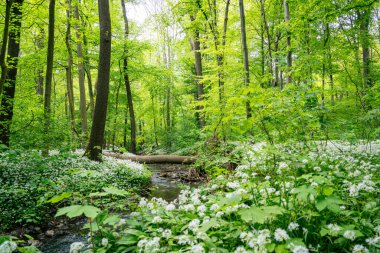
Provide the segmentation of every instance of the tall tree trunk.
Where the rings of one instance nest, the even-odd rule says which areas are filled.
[[[88,51],[87,42],[87,38],[85,34],[83,34],[84,50],[85,51],[84,56],[85,54],[84,61],[84,69],[86,74],[88,86],[89,95],[90,101],[90,105],[91,117],[93,117],[94,111],[94,99],[94,95],[92,79],[91,72],[91,65]]]
[[[101,156],[104,139],[104,134],[108,102],[110,70],[111,50],[111,25],[109,5],[109,0],[100,0],[98,3],[99,15],[100,37],[99,63],[98,72],[98,85],[96,86],[97,94],[92,127],[88,146],[86,152],[86,156],[95,161],[100,161],[102,160]]]
[[[66,9],[67,17],[67,25],[66,36],[65,41],[68,54],[66,72],[66,83],[68,102],[70,122],[72,133],[72,140],[74,140],[75,126],[75,117],[73,83],[72,71],[73,61],[72,51],[71,44],[71,21],[72,9],[71,0],[66,0],[67,6],[67,11]]]
[[[327,23],[325,29],[326,33],[326,37],[327,43],[326,41],[326,46],[327,54],[326,52],[327,58],[327,67],[329,78],[330,87],[331,95],[331,101],[333,104],[335,99],[334,94],[334,85],[332,61],[331,42],[331,38],[330,25],[331,24]]]
[[[249,89],[250,83],[249,65],[248,52],[246,35],[245,20],[244,5],[243,0],[239,0],[240,19],[241,21],[241,32],[242,48],[243,52],[244,70],[244,79],[245,87]],[[249,101],[249,98],[247,98],[246,105],[246,115],[248,119],[252,116],[251,113],[251,109]]]
[[[76,43],[78,63],[78,77],[79,81],[80,101],[81,120],[82,136],[84,142],[87,138],[87,113],[86,101],[85,78],[84,66],[83,62],[84,60],[83,51],[83,46],[82,41],[83,37],[79,27],[80,20],[79,13],[79,8],[80,0],[79,0],[75,3],[74,10],[74,17],[76,21],[75,25],[76,35],[77,42]]]
[[[268,58],[269,65],[269,69],[272,76],[275,77],[274,72],[273,74],[273,69],[272,60],[273,62],[272,53],[272,42],[271,35],[269,30],[269,26],[266,18],[265,5],[265,0],[260,0],[260,4],[261,14],[263,22],[268,43],[268,52],[269,60]],[[272,86],[276,86],[274,78],[272,78],[271,83]]]
[[[124,47],[124,58],[123,62],[124,66],[124,79],[126,91],[129,114],[131,125],[131,137],[130,135],[131,141],[130,152],[132,153],[136,153],[137,149],[136,138],[136,123],[133,103],[133,99],[131,90],[131,86],[128,71],[128,51],[126,45]],[[126,13],[125,1],[121,0],[124,21],[125,35],[125,39],[128,40],[129,34],[129,24],[128,19]]]
[[[39,65],[41,65],[40,62],[39,62],[36,67],[37,67],[37,71],[35,80],[36,82],[36,94],[40,96],[41,99],[41,103],[43,101],[44,85],[44,75],[43,77],[44,72],[43,68]],[[44,44],[45,32],[43,28],[40,29],[40,34],[38,34],[35,40],[35,45],[38,50],[40,50],[44,49]]]
[[[119,109],[119,92],[120,94],[121,80],[118,84],[116,92],[115,107],[115,115],[113,125],[112,141],[112,149],[114,152],[115,148],[115,144],[117,128],[117,120]]]
[[[49,14],[48,37],[47,61],[46,74],[45,83],[44,106],[44,124],[45,140],[45,144],[44,155],[47,155],[49,150],[50,144],[50,140],[49,136],[51,123],[51,101],[52,81],[53,71],[54,49],[54,39],[55,17],[55,0],[50,0],[49,7]]]
[[[22,10],[23,0],[15,0],[11,8],[10,13],[10,19],[9,23],[12,28],[9,32],[8,55],[8,69],[6,72],[5,83],[2,94],[1,102],[0,115],[0,143],[9,146],[10,134],[10,129],[13,117],[13,111],[16,83],[18,60],[20,49],[20,34],[22,15]]]
[[[194,39],[192,47],[193,47],[195,62],[195,81],[197,88],[197,101],[201,103],[203,101],[204,97],[204,88],[202,80],[203,75],[202,60],[202,56],[200,50],[200,37],[198,28],[196,28],[194,34]],[[197,109],[198,109],[198,121],[200,128],[204,128],[205,124],[205,116],[203,110],[204,110],[204,106],[203,105],[199,105]],[[191,14],[190,16],[191,22],[195,22],[195,19]]]
[[[292,59],[291,40],[291,36],[289,30],[287,33],[286,43],[287,49],[287,74],[286,72],[287,78],[287,84],[291,83],[292,81],[292,76],[291,72],[292,64]],[[289,26],[290,16],[289,10],[289,6],[287,0],[284,0],[284,10],[285,22],[288,23],[288,27]],[[289,27],[287,28],[290,29]]]
[[[360,12],[358,17],[360,20],[361,41],[362,47],[362,54],[363,76],[363,85],[364,89],[366,89],[373,86],[372,79],[371,81],[370,74],[370,55],[369,34],[369,27],[371,19],[371,11],[367,9],[366,11]]]
[[[11,9],[13,1],[14,0],[6,0],[6,11],[5,15],[4,26],[2,44],[0,51],[0,64],[1,68],[0,89],[0,96],[2,93],[3,89],[6,78],[7,73],[6,58],[6,51],[8,43],[9,25],[11,13]]]

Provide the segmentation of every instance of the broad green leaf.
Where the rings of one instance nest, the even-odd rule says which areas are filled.
[[[123,190],[113,187],[107,187],[102,189],[107,193],[114,195],[122,196],[126,196],[128,193],[128,191]]]
[[[344,204],[345,202],[341,200],[338,196],[334,195],[330,195],[332,196],[319,196],[317,197],[315,205],[318,211],[322,211],[326,208],[335,213],[338,213],[340,210],[340,205]]]
[[[57,203],[63,200],[71,197],[72,195],[72,193],[70,192],[65,192],[60,195],[54,197],[47,201],[47,203],[53,203],[51,204]]]
[[[218,221],[214,218],[212,219],[208,222],[207,222],[204,224],[203,224],[199,230],[199,231],[204,232],[206,232],[211,228],[218,224]]]
[[[101,210],[98,208],[93,206],[85,205],[72,205],[74,206],[70,206],[62,208],[59,209],[55,217],[65,215],[70,218],[78,217],[82,215],[83,213],[86,217],[91,218],[95,218],[97,215]]]
[[[277,206],[269,206],[257,207],[253,206],[252,208],[240,210],[239,213],[243,221],[244,220],[245,222],[249,222],[262,224],[269,220],[273,220],[274,219],[279,215],[285,212],[285,209],[281,207]]]

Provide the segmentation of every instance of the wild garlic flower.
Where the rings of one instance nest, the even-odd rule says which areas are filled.
[[[199,219],[195,219],[193,220],[189,223],[188,227],[191,231],[196,232],[198,229],[200,224],[200,220]]]
[[[204,250],[203,246],[198,244],[199,245],[193,245],[191,248],[191,252],[196,253],[202,253],[206,251]]]
[[[18,245],[14,242],[10,241],[7,241],[3,242],[0,246],[0,252],[3,253],[11,253],[16,250],[17,246]]]
[[[164,222],[163,221],[163,219],[159,216],[155,216],[152,221],[152,223],[157,224]]]
[[[299,228],[299,224],[295,222],[291,222],[288,226],[288,230],[291,231],[297,230]]]
[[[162,232],[162,236],[167,239],[171,237],[172,235],[172,231],[170,229],[166,229]]]
[[[369,253],[369,250],[365,247],[362,245],[355,245],[353,248],[352,253]]]
[[[243,246],[239,246],[239,247],[235,249],[234,253],[248,253],[251,251],[246,250]]]
[[[171,211],[176,209],[174,208],[176,208],[174,204],[171,203],[167,205],[165,209],[167,210],[165,211]]]
[[[101,244],[103,247],[107,247],[108,243],[109,243],[107,238],[102,238],[101,243]]]
[[[343,237],[352,241],[353,241],[357,238],[356,237],[355,231],[351,230],[346,230],[343,235]]]
[[[85,246],[83,242],[75,242],[71,244],[70,247],[70,253],[77,253]]]
[[[309,253],[309,250],[305,247],[301,245],[294,245],[292,242],[289,246],[290,249],[292,253]]]
[[[279,228],[275,230],[274,237],[276,241],[282,242],[282,241],[290,239],[290,238],[286,231],[280,228]]]

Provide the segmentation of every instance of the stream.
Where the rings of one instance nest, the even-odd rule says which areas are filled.
[[[175,164],[153,164],[148,167],[150,171],[152,171],[153,175],[151,179],[151,184],[149,198],[155,197],[164,199],[168,201],[171,201],[177,198],[181,190],[180,184],[187,185],[196,187],[200,184],[198,180],[189,181],[192,177],[193,170],[188,166]],[[85,220],[80,220],[73,224],[70,224],[64,227],[58,232],[53,231],[49,236],[45,236],[41,239],[41,243],[37,247],[44,253],[68,253],[70,250],[70,245],[74,242],[85,241],[80,232],[81,227],[84,225]],[[48,234],[48,230],[45,234]]]

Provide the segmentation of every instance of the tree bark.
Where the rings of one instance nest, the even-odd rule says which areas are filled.
[[[83,46],[82,41],[83,37],[79,27],[80,20],[79,13],[79,9],[78,5],[80,4],[80,0],[77,0],[79,1],[75,3],[74,10],[74,17],[76,21],[75,25],[76,35],[77,42],[76,43],[78,63],[78,77],[79,81],[80,101],[81,121],[82,133],[82,137],[85,141],[87,138],[87,111],[86,101],[85,78],[84,66],[83,62],[84,60],[83,51]]]
[[[272,57],[272,40],[271,35],[269,30],[269,26],[266,18],[265,5],[265,0],[260,0],[260,6],[261,14],[263,22],[264,28],[266,34],[268,46],[268,52],[269,60],[268,58],[269,65],[269,69],[272,76],[275,77],[274,72],[273,74]],[[271,83],[272,86],[276,86],[275,80],[273,77]]]
[[[136,153],[137,149],[136,136],[136,123],[133,103],[133,99],[131,90],[131,86],[128,71],[128,51],[125,44],[124,53],[124,58],[123,62],[124,66],[123,71],[124,69],[124,81],[126,90],[127,100],[129,112],[129,116],[131,124],[131,132],[130,137],[131,141],[130,152],[132,153]],[[125,1],[121,0],[124,22],[125,36],[125,40],[128,40],[129,36],[129,25],[128,18],[126,14]]]
[[[291,42],[291,38],[289,30],[287,33],[286,43],[287,49],[287,74],[286,72],[287,78],[287,84],[291,83],[292,81],[292,76],[291,72],[292,64],[292,57]],[[289,6],[287,0],[284,0],[284,10],[285,22],[288,23],[289,23],[290,19]]]
[[[1,68],[0,87],[0,94],[2,94],[4,85],[6,79],[7,71],[8,71],[6,63],[6,51],[8,43],[9,29],[9,25],[11,13],[11,9],[13,1],[14,0],[6,0],[6,8],[4,24],[3,37],[2,44],[0,52],[0,64]]]
[[[110,153],[106,152],[105,155],[113,157],[120,159],[130,160],[132,161],[139,162],[147,164],[160,164],[164,163],[177,164],[192,164],[196,162],[196,157],[188,156],[167,155],[142,156],[132,156],[114,153]]]
[[[48,153],[50,143],[49,132],[50,134],[51,116],[51,101],[52,81],[53,71],[54,49],[54,39],[55,17],[55,0],[50,0],[49,7],[49,13],[48,36],[47,62],[45,82],[44,106],[44,121],[45,143],[45,148],[43,152],[46,156]]]
[[[66,72],[66,84],[68,100],[69,113],[71,130],[72,130],[72,139],[74,139],[75,127],[75,109],[74,102],[73,81],[72,72],[73,60],[71,44],[71,21],[72,9],[71,0],[66,0],[67,6],[67,11],[66,9],[67,17],[67,22],[66,37],[65,41],[68,54]]]
[[[96,88],[97,94],[92,127],[88,146],[85,154],[90,159],[96,161],[102,161],[101,154],[104,141],[104,134],[106,119],[108,102],[110,70],[111,50],[111,25],[109,5],[109,0],[99,0],[98,3],[99,15],[100,37],[99,63],[98,72],[98,84]]]
[[[192,47],[193,47],[195,62],[195,81],[197,88],[197,101],[201,104],[204,98],[204,88],[202,80],[203,75],[202,60],[202,56],[200,50],[200,36],[199,31],[196,27],[194,34],[194,39]],[[205,116],[203,110],[204,110],[204,106],[203,105],[199,105],[197,109],[198,111],[198,123],[200,128],[203,129],[205,125]],[[190,17],[191,22],[195,22],[195,19],[191,14]]]
[[[370,74],[370,55],[369,34],[369,28],[371,17],[371,12],[370,10],[366,10],[360,13],[359,12],[360,26],[361,35],[362,53],[363,77],[363,85],[364,89],[366,89],[373,86],[372,79],[371,81]]]
[[[1,101],[0,116],[0,143],[9,146],[10,136],[10,129],[13,117],[14,98],[15,94],[17,71],[18,62],[18,58],[20,50],[20,34],[22,15],[22,10],[23,0],[15,0],[10,10],[10,18],[9,23],[12,28],[8,33],[9,38],[8,47],[8,69],[6,73],[5,81],[3,89]]]
[[[247,43],[246,34],[245,21],[244,4],[243,0],[239,0],[240,19],[241,21],[241,32],[242,48],[243,52],[244,72],[244,83],[246,88],[249,88],[250,84],[249,62],[248,53]],[[249,97],[246,102],[246,115],[248,119],[252,116],[251,111],[250,103],[249,102]]]

